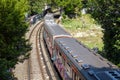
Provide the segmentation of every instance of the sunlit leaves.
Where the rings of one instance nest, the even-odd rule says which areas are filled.
[[[54,0],[54,3],[59,7],[63,8],[66,15],[69,15],[73,14],[71,15],[79,14],[81,9],[82,9],[83,5],[82,4],[82,0],[66,0],[68,1],[64,0]]]
[[[24,20],[25,20],[24,17],[25,12],[28,10],[28,1],[26,0],[0,0],[0,72],[1,70],[0,75],[0,79],[5,80],[10,80],[9,77],[10,79],[10,74],[9,69],[14,67],[15,65],[18,61],[18,57],[21,55],[26,55],[26,52],[31,49],[30,48],[28,44],[26,44],[26,41],[24,35],[26,33],[28,25],[27,27],[27,25]]]
[[[88,1],[89,9],[91,10],[89,10],[92,15],[102,26],[103,29],[104,27],[104,36],[103,41],[104,39],[104,45],[105,45],[104,47],[106,55],[105,56],[110,60],[116,64],[119,64],[120,62],[120,8],[119,10],[120,6],[120,1],[116,0],[88,0],[89,2]]]

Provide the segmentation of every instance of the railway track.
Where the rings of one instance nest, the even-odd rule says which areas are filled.
[[[30,57],[28,61],[28,79],[25,80],[59,80],[59,78],[55,70],[54,69],[54,68],[50,60],[48,54],[47,56],[47,52],[46,50],[43,42],[42,31],[43,31],[42,26],[43,22],[38,22],[40,23],[37,23],[31,31],[30,34],[29,38],[29,42],[32,43],[32,49],[30,53]]]

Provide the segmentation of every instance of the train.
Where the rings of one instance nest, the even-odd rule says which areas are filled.
[[[120,80],[120,69],[115,65],[103,57],[99,54],[94,52],[85,46],[85,45],[78,41],[74,38],[61,26],[56,23],[54,19],[54,15],[50,13],[47,13],[44,18],[44,26],[43,24],[44,29],[43,33],[43,37],[48,49],[50,57],[58,72],[63,80]]]

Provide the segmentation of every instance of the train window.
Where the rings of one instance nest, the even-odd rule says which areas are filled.
[[[72,69],[70,65],[70,77],[72,80]]]
[[[58,54],[59,52],[57,46],[56,48],[56,56],[57,54],[56,58],[58,58]]]
[[[79,77],[76,73],[75,80],[79,80]]]
[[[59,53],[58,57],[63,65],[65,66],[65,59],[63,58],[62,53],[59,52],[58,55]]]
[[[70,69],[70,64],[66,62],[65,64],[65,68],[67,73],[69,77],[71,76]]]
[[[65,59],[62,59],[63,64],[65,67]]]
[[[62,53],[58,52],[58,57],[61,58],[61,54]]]
[[[62,57],[60,51],[58,57],[60,59],[60,63],[62,63],[63,59],[62,61]]]
[[[53,51],[52,61],[53,60],[54,62],[57,58],[57,52],[56,47]]]
[[[59,53],[60,55],[61,57],[61,53]]]
[[[68,63],[69,68],[70,66],[70,64]]]
[[[75,80],[74,75],[74,71],[72,69],[72,80]]]
[[[49,42],[49,37],[47,37],[47,41]]]
[[[77,74],[77,80],[80,80],[79,76]]]
[[[77,80],[77,77],[75,72],[74,79]]]
[[[78,75],[78,79],[76,80],[81,80],[83,79],[79,76],[81,75]]]
[[[83,79],[76,73],[72,70],[72,80],[85,80]]]
[[[46,37],[48,37],[48,33],[46,31],[45,33]]]
[[[45,31],[44,30],[44,33],[45,39],[47,35]]]
[[[57,53],[59,56],[59,50],[57,48]]]

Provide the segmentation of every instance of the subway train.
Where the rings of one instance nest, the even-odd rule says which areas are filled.
[[[63,28],[54,21],[53,14],[48,13],[44,18],[44,23],[43,28],[44,26],[43,37],[44,39],[46,44],[49,51],[49,54],[52,61],[58,71],[58,72],[63,80],[120,80],[120,69],[115,65],[107,60],[97,53],[94,52],[85,46],[85,45],[78,41],[69,34],[71,33],[66,32]]]

